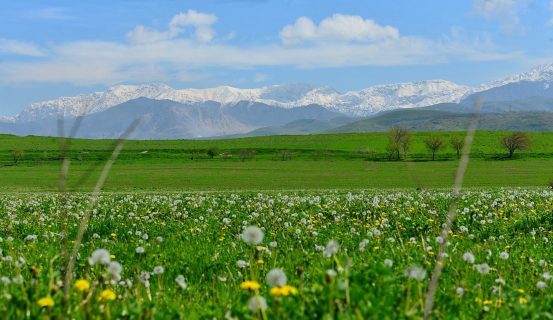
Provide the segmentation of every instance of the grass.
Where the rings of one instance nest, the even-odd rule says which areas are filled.
[[[106,184],[106,190],[112,191],[247,190],[403,188],[430,188],[451,186],[457,163],[456,157],[451,148],[447,148],[438,154],[437,161],[430,161],[430,155],[422,143],[427,135],[440,134],[447,138],[453,135],[463,135],[462,131],[445,133],[414,133],[412,151],[407,161],[388,161],[384,152],[387,139],[386,133],[370,133],[261,137],[221,140],[131,141],[127,143]],[[505,154],[498,142],[503,132],[477,132],[465,185],[476,187],[505,186],[545,186],[553,176],[553,133],[530,133],[533,143],[532,150],[518,152],[513,160],[504,160]],[[0,173],[2,180],[0,191],[56,191],[60,166],[59,151],[59,139],[43,137],[19,137],[3,135],[0,139]],[[69,185],[77,185],[82,175],[95,168],[80,190],[91,190],[101,164],[110,154],[114,141],[73,139],[71,143],[71,165]],[[220,156],[210,159],[206,151],[211,147],[217,147],[219,153],[233,154],[229,159]],[[24,158],[15,165],[12,157],[12,150],[24,150]],[[255,150],[255,156],[241,161],[240,152],[245,149]],[[282,161],[281,150],[287,150],[292,155],[290,160]],[[362,154],[357,151],[362,148],[369,149],[368,153]]]
[[[421,318],[424,306],[424,298],[439,242],[438,235],[450,201],[449,194],[442,192],[352,192],[213,193],[106,194],[99,199],[85,234],[73,278],[82,281],[70,283],[69,298],[65,310],[62,303],[63,284],[60,231],[64,224],[71,226],[80,223],[88,196],[75,194],[68,199],[69,215],[64,219],[62,203],[56,194],[5,194],[0,196],[0,314],[5,318],[61,318],[65,311],[72,319],[109,318],[118,319],[175,318],[188,319],[223,318],[256,319],[355,319]],[[551,274],[553,253],[548,242],[553,232],[553,192],[544,190],[503,189],[466,192],[459,203],[459,216],[453,227],[444,271],[438,288],[433,319],[550,318],[553,301]],[[105,258],[122,264],[122,273],[99,262],[90,266],[89,259],[97,248],[109,251]],[[247,244],[240,235],[246,225],[263,228],[264,239],[253,245]],[[265,278],[275,268],[281,269],[287,277],[289,296]],[[254,308],[257,295],[266,299],[267,307],[263,312]],[[260,288],[245,290],[246,281]],[[466,252],[472,253],[475,262],[467,261]]]

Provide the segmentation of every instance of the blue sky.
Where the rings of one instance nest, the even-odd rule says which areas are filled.
[[[341,91],[356,90],[377,84],[435,79],[444,79],[472,86],[526,70],[538,64],[551,61],[553,50],[553,0],[468,0],[460,1],[426,0],[422,1],[404,0],[385,1],[375,0],[214,0],[188,1],[166,0],[24,1],[0,0],[0,114],[11,115],[35,101],[101,90],[113,85],[164,82],[176,87],[209,87],[223,85],[250,87],[283,83],[305,83],[331,86]]]

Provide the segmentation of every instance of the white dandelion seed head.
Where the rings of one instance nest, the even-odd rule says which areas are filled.
[[[257,313],[263,310],[267,310],[267,303],[265,298],[261,296],[256,295],[252,297],[248,301],[247,305],[250,310],[254,313]]]
[[[547,289],[547,283],[543,281],[538,281],[536,285],[537,288],[541,290],[545,289],[546,287]]]
[[[186,290],[188,286],[183,275],[178,275],[175,279],[175,281],[177,284],[182,290]]]
[[[263,240],[264,235],[263,231],[259,228],[255,226],[250,226],[246,228],[245,228],[241,235],[242,240],[246,243],[250,245],[256,245],[260,244]]]
[[[507,260],[509,257],[509,253],[505,252],[501,252],[499,256],[502,260]]]
[[[280,287],[286,285],[287,281],[287,279],[286,275],[282,269],[272,269],[267,273],[266,277],[266,281],[269,286],[274,287]]]
[[[463,261],[470,263],[470,264],[474,264],[475,260],[475,259],[474,255],[470,252],[465,252],[463,255]]]
[[[323,252],[324,257],[329,258],[333,255],[338,253],[339,249],[339,244],[334,240],[330,240],[327,244]]]
[[[385,259],[384,261],[384,265],[389,268],[393,267],[393,260],[389,259]]]
[[[155,275],[159,275],[164,273],[164,267],[162,266],[158,266],[154,267],[152,274],[153,273]]]
[[[107,271],[114,279],[114,280],[118,281],[121,279],[120,275],[123,269],[122,265],[119,262],[115,261],[111,261],[107,267]]]
[[[243,260],[238,260],[236,263],[237,267],[241,269],[243,269],[247,267],[248,266],[248,262],[247,262]]]
[[[145,251],[144,247],[140,246],[138,246],[135,250],[136,253],[139,254],[143,254]]]
[[[488,264],[486,263],[482,263],[484,264],[480,264],[476,265],[476,268],[479,273],[484,274],[488,274],[490,272],[490,268]]]
[[[426,270],[423,268],[417,265],[412,265],[406,269],[404,273],[405,276],[412,279],[419,281],[422,281],[426,276]]]
[[[105,249],[98,249],[94,251],[93,252],[88,260],[89,264],[92,265],[100,264],[105,265],[109,265],[111,261],[111,257],[109,252]]]
[[[460,287],[459,287],[457,288],[456,289],[456,294],[460,297],[462,297],[463,296],[465,292],[464,288]]]

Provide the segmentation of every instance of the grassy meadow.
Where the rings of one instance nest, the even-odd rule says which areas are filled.
[[[553,191],[547,186],[553,177],[553,133],[531,133],[532,148],[509,159],[498,144],[503,132],[477,132],[462,193],[456,202],[456,218],[449,232],[441,232],[453,199],[450,192],[459,160],[450,145],[440,152],[434,162],[422,142],[430,135],[463,136],[462,132],[414,133],[412,149],[406,160],[390,161],[386,153],[387,133],[370,133],[264,137],[220,140],[128,141],[97,198],[90,193],[116,141],[73,139],[69,141],[70,166],[67,187],[73,193],[57,193],[61,165],[58,138],[0,136],[0,319],[421,319],[429,305],[425,299],[436,264],[444,266],[430,315],[432,319],[553,319],[552,265]]]
[[[12,194],[0,196],[0,319],[44,318],[97,319],[404,319],[421,319],[425,305],[424,297],[442,238],[438,236],[451,200],[449,192],[418,191],[391,192],[325,192],[104,194],[95,205],[76,262],[71,283],[65,286],[63,248],[71,242],[87,211],[88,195],[73,194],[67,198],[56,194]],[[553,231],[553,191],[544,190],[495,190],[465,192],[458,203],[458,217],[450,233],[448,250],[444,258],[445,268],[438,287],[433,319],[547,319],[553,316],[552,270],[553,258],[550,241]],[[68,226],[70,231],[66,242],[60,236]],[[63,289],[69,289],[65,301]]]
[[[447,142],[452,135],[462,136],[463,132],[447,132],[443,133],[414,133],[412,149],[406,161],[389,161],[386,154],[387,133],[368,133],[262,137],[219,140],[128,141],[105,186],[107,191],[262,190],[400,188],[431,188],[451,186],[458,161],[455,153],[450,146],[438,153],[436,161],[432,161],[423,141],[428,135],[442,135]],[[530,133],[533,143],[531,150],[517,152],[514,159],[506,159],[506,152],[500,148],[499,142],[502,132],[478,132],[472,149],[471,160],[466,178],[466,185],[475,187],[530,186],[545,186],[553,177],[553,133]],[[0,191],[57,191],[59,171],[59,139],[39,137],[18,137],[5,135],[0,137],[0,174],[3,180]],[[82,191],[91,190],[102,163],[109,157],[114,141],[73,139],[70,148],[71,167],[68,185]],[[16,164],[13,159],[13,150],[22,150],[24,154],[21,160]],[[216,148],[216,155],[211,159],[206,152],[211,148]]]

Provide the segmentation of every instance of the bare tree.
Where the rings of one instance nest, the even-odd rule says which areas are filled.
[[[522,132],[516,132],[506,136],[503,136],[500,141],[503,148],[507,150],[509,154],[509,158],[512,158],[515,151],[520,150],[528,150],[531,145],[531,139],[526,133]]]
[[[389,130],[389,137],[388,144],[386,148],[388,155],[391,159],[395,159],[400,160],[402,154],[406,158],[410,148],[411,142],[411,136],[408,129],[399,127],[394,127]]]
[[[214,147],[210,147],[207,151],[207,155],[212,159],[217,155],[218,151],[217,147],[213,146]]]
[[[440,136],[428,136],[424,141],[426,147],[432,154],[432,160],[434,161],[437,152],[444,148],[444,141],[442,137]]]
[[[21,160],[23,159],[24,154],[23,150],[17,149],[12,152],[12,157],[15,164],[16,164]]]
[[[459,159],[464,145],[464,141],[461,137],[457,136],[452,136],[450,140],[450,144],[456,152],[457,156],[458,160]]]

